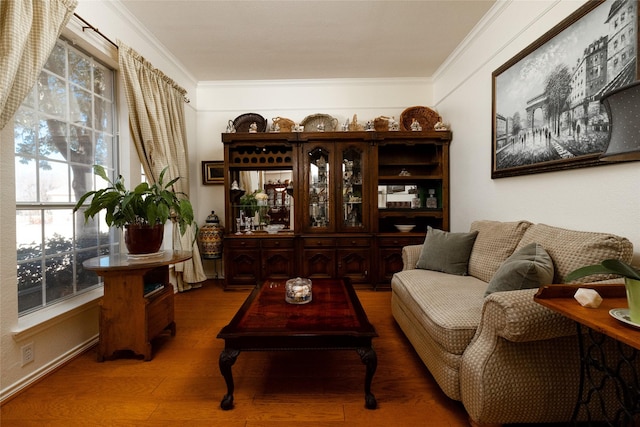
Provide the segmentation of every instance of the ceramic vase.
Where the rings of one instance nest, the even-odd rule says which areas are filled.
[[[637,324],[640,324],[640,280],[636,280],[628,278],[625,278],[625,285],[627,297],[629,308],[629,314],[631,321]]]
[[[216,212],[211,210],[211,214],[207,218],[204,225],[200,227],[199,233],[199,237],[201,256],[206,259],[218,259],[222,257],[223,235],[223,229],[220,225],[218,216],[214,213]]]

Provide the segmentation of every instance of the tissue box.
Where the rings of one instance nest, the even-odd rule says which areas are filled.
[[[579,288],[575,293],[574,297],[582,306],[590,308],[598,308],[602,301],[602,298],[595,289]]]

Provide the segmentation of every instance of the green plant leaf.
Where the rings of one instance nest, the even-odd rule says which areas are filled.
[[[177,177],[172,180],[164,186],[164,189],[168,189],[170,187],[180,179],[180,177]]]
[[[602,265],[611,270],[622,276],[630,278],[637,280],[640,280],[640,271],[621,261],[617,259],[610,259],[602,261]]]
[[[147,182],[143,182],[139,184],[138,184],[133,191],[136,195],[141,195],[146,193],[150,191],[150,188],[148,183]]]
[[[94,170],[94,174],[99,176],[110,184],[113,185],[111,181],[107,175],[105,170],[103,166],[99,165],[94,165],[93,170]]]
[[[592,265],[579,268],[569,273],[565,278],[565,282],[570,282],[583,277],[597,274],[618,275],[624,277],[628,277],[633,279],[640,280],[640,273],[632,267],[625,263],[617,259],[609,259],[604,261],[600,264]]]
[[[194,216],[193,209],[191,204],[188,200],[184,199],[183,199],[181,200],[180,201],[180,210],[182,213],[182,217],[189,223],[193,222],[194,218]]]

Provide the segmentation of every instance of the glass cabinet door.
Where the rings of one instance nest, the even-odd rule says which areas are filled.
[[[307,158],[308,184],[308,204],[309,226],[313,229],[328,229],[331,225],[331,216],[330,165],[330,158],[329,151],[322,148],[315,148],[309,152]]]
[[[341,177],[341,208],[340,229],[361,229],[367,225],[365,222],[366,214],[366,193],[364,184],[366,160],[361,146],[350,146],[340,149],[342,170]]]
[[[363,218],[362,199],[363,195],[362,188],[362,155],[360,151],[353,148],[348,148],[341,151],[342,177],[342,189],[341,193],[342,201],[342,227],[348,228],[355,227],[363,227]]]

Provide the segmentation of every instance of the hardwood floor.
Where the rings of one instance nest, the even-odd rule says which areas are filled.
[[[154,358],[150,363],[128,357],[97,363],[95,349],[87,352],[3,405],[0,420],[1,426],[157,426],[172,425],[245,427],[298,425],[303,426],[469,426],[467,416],[460,402],[450,400],[441,391],[395,323],[390,311],[390,291],[359,290],[357,295],[380,336],[373,341],[378,357],[378,368],[371,388],[378,401],[378,410],[367,410],[364,406],[364,367],[355,351],[293,352],[242,352],[233,367],[235,383],[235,408],[229,411],[220,410],[219,403],[227,389],[218,367],[218,357],[223,347],[223,341],[215,338],[220,329],[229,322],[248,294],[244,291],[224,292],[220,284],[210,281],[202,288],[176,295],[177,336],[161,336],[154,343]]]

